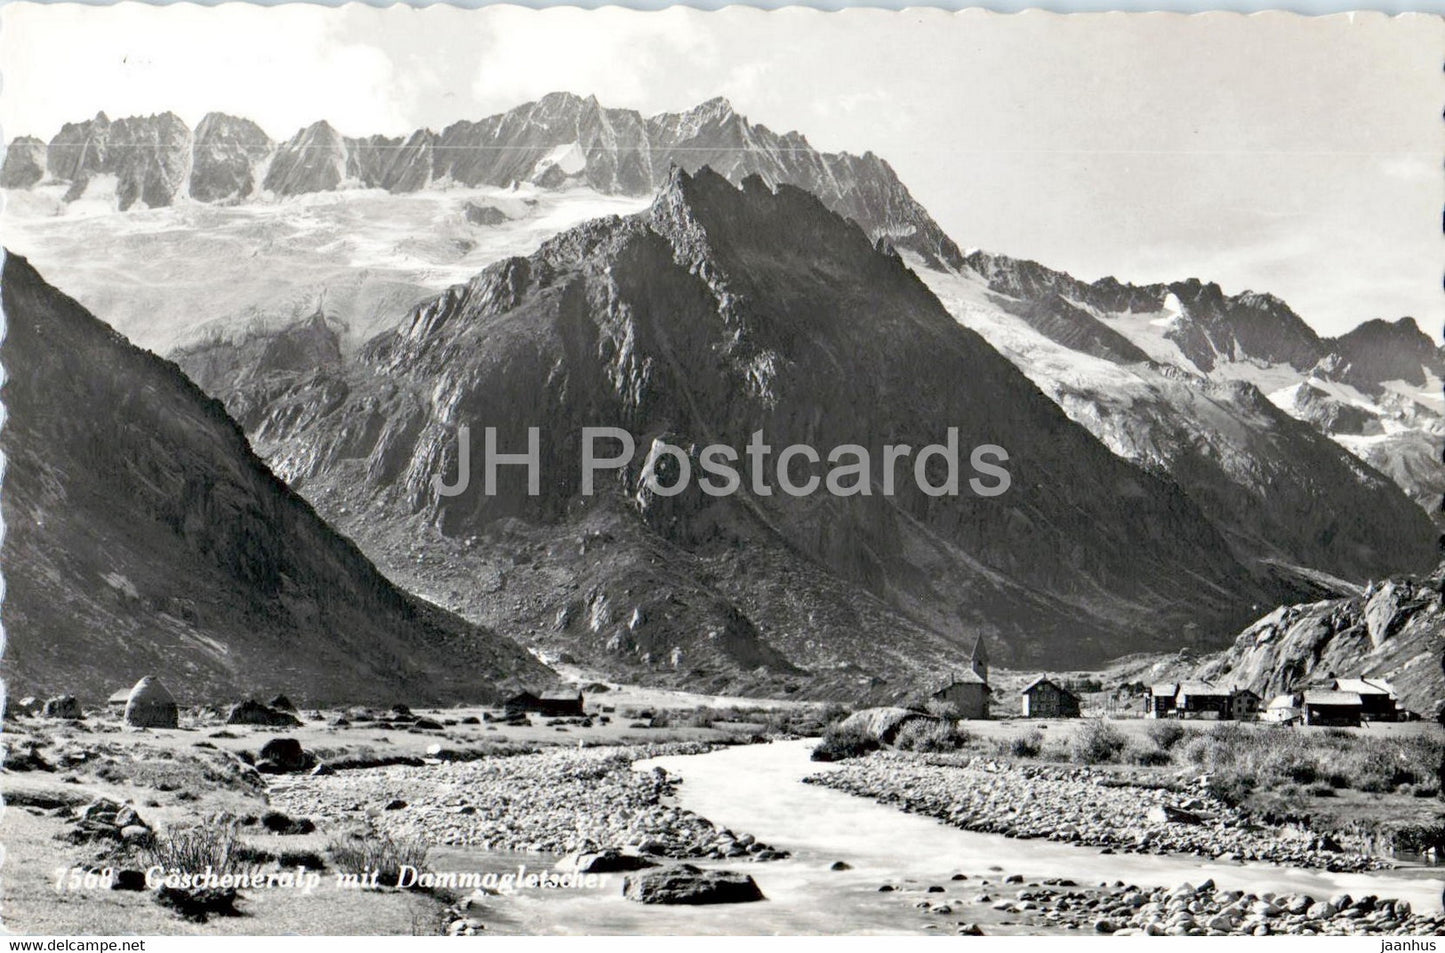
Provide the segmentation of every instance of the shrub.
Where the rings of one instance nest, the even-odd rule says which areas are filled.
[[[960,730],[952,722],[917,719],[906,723],[898,734],[895,744],[898,749],[928,753],[939,753],[956,751],[968,741],[968,734]]]
[[[826,729],[822,738],[811,754],[811,760],[827,762],[839,761],[862,756],[879,749],[881,745],[877,738],[859,728],[845,729],[838,725],[832,725]]]
[[[1090,718],[1080,723],[1071,740],[1071,759],[1076,763],[1090,765],[1115,761],[1125,747],[1126,739],[1119,731],[1102,718]]]
[[[952,721],[957,719],[959,715],[957,708],[954,704],[940,699],[930,698],[925,701],[922,706],[923,711],[935,718]]]
[[[1184,727],[1176,721],[1170,720],[1159,720],[1149,725],[1147,732],[1150,739],[1161,751],[1169,751],[1184,738],[1187,733]]]
[[[1162,766],[1171,764],[1173,759],[1169,752],[1157,747],[1137,748],[1130,753],[1130,761],[1136,765],[1145,766]]]
[[[170,829],[156,836],[153,843],[145,852],[148,866],[159,866],[168,872],[193,873],[209,867],[219,874],[248,863],[247,854],[238,836],[235,820],[226,819],[183,828]]]
[[[680,728],[684,727],[699,728],[712,728],[716,719],[716,712],[707,706],[688,709],[657,710],[650,719],[651,728]]]
[[[1313,761],[1298,760],[1287,763],[1284,767],[1284,775],[1295,783],[1307,785],[1312,784],[1318,779],[1319,775],[1317,766]]]
[[[1255,779],[1249,776],[1230,774],[1211,776],[1207,786],[1209,793],[1214,797],[1231,806],[1237,806],[1243,803],[1253,791],[1256,785]]]
[[[420,870],[426,863],[428,852],[425,842],[418,838],[396,838],[369,825],[364,829],[332,841],[327,848],[337,870],[343,873],[369,876],[374,871],[379,872],[377,883],[383,886],[394,887],[399,883],[402,865],[407,865]]]
[[[1008,753],[1017,758],[1036,758],[1043,749],[1043,734],[1037,730],[1033,730],[1021,736],[1011,739],[1008,744]]]

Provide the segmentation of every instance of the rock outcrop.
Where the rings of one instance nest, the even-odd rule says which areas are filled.
[[[3,164],[0,168],[0,188],[15,189],[27,189],[39,183],[45,176],[46,153],[45,144],[42,140],[29,136],[21,136],[13,140],[6,149]]]
[[[1231,648],[1205,661],[1197,674],[1203,679],[1250,688],[1267,698],[1319,680],[1366,677],[1387,682],[1394,688],[1401,707],[1429,718],[1439,714],[1445,701],[1445,675],[1437,661],[1445,651],[1445,608],[1440,587],[1445,575],[1444,566],[1428,577],[1402,577],[1375,582],[1348,598],[1279,607],[1244,630]]]

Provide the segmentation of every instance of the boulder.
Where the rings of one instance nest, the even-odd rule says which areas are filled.
[[[146,676],[139,680],[131,691],[126,704],[124,719],[128,726],[143,728],[177,728],[179,723],[177,703],[169,691],[153,676]]]
[[[627,853],[615,848],[606,848],[593,852],[584,852],[568,855],[557,865],[558,869],[575,871],[582,874],[597,873],[631,872],[656,867],[656,862],[639,854]]]
[[[274,810],[267,810],[261,815],[260,822],[261,826],[272,833],[280,835],[302,835],[314,832],[316,828],[315,823],[308,818],[293,818],[282,812]]]
[[[920,712],[900,707],[879,707],[860,710],[848,716],[839,726],[839,730],[845,732],[855,732],[870,738],[882,744],[891,744],[905,725],[910,722],[923,719],[935,720]]]
[[[288,773],[308,770],[315,765],[315,757],[304,750],[298,740],[284,737],[271,739],[261,749],[255,766],[259,772],[273,774]]]
[[[84,718],[79,701],[72,695],[64,695],[50,698],[44,704],[42,712],[43,716],[49,718],[76,720]]]
[[[15,701],[6,701],[6,713],[8,717],[25,716],[33,716],[39,713],[42,707],[42,701],[32,696],[28,696]]]
[[[296,713],[298,709],[285,694],[278,694],[267,703],[270,708],[285,712]]]
[[[766,899],[752,877],[739,872],[726,870],[704,870],[689,864],[680,864],[627,876],[624,880],[623,893],[626,898],[640,903],[678,905],[694,905],[753,902]]]
[[[1201,816],[1193,812],[1167,805],[1159,805],[1150,809],[1148,815],[1149,821],[1162,824],[1166,823],[1199,825],[1204,822]]]
[[[293,714],[262,704],[252,698],[231,706],[226,717],[226,723],[230,725],[255,725],[273,727],[297,727],[302,723]]]

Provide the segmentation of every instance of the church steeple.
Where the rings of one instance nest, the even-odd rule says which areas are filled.
[[[989,672],[989,661],[987,648],[982,633],[976,637],[969,663],[971,670],[987,683]]]

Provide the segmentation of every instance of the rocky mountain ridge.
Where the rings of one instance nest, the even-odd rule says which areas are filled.
[[[33,136],[13,139],[0,172],[0,188],[31,189],[50,181],[64,186],[67,200],[82,198],[96,176],[115,176],[117,208],[164,207],[185,199],[201,202],[239,201],[262,195],[283,198],[351,188],[382,189],[398,194],[452,186],[508,187],[523,182],[550,189],[582,184],[603,194],[648,195],[662,185],[672,165],[692,172],[705,165],[737,182],[747,175],[759,175],[768,185],[793,184],[813,192],[831,209],[859,222],[873,238],[883,238],[951,268],[961,262],[961,253],[898,179],[890,165],[875,154],[820,153],[798,132],[779,134],[736,113],[728,101],[717,97],[687,111],[645,117],[633,110],[605,108],[593,97],[556,92],[487,119],[456,122],[438,132],[423,128],[405,136],[344,136],[326,121],[318,121],[277,144],[250,120],[210,112],[193,132],[173,113],[111,121],[103,112],[89,120],[66,124],[41,153]]]
[[[1203,644],[1237,630],[1249,608],[1280,590],[1237,562],[1228,545],[1177,486],[1123,462],[1074,423],[981,339],[957,323],[899,258],[802,190],[749,177],[739,189],[707,169],[692,177],[678,169],[645,214],[594,221],[554,237],[531,257],[507,259],[422,305],[347,361],[299,371],[274,368],[252,352],[224,374],[217,351],[202,347],[177,358],[224,398],[277,471],[360,541],[396,578],[543,646],[615,674],[724,688],[803,682],[827,693],[899,690],[931,667],[950,665],[984,632],[996,657],[1033,665],[1049,659],[1103,659],[1141,644],[1170,645],[1192,621]],[[959,428],[959,446],[1003,445],[1017,480],[1001,498],[931,497],[905,480],[896,496],[874,493],[850,496],[655,494],[642,483],[643,457],[660,440],[697,451],[711,441],[741,447],[760,428],[774,447],[937,443],[948,425]],[[498,447],[525,447],[527,423],[540,427],[541,493],[531,496],[520,474],[503,472],[495,494],[476,487],[455,497],[438,496],[431,478],[457,472],[457,425],[499,427]],[[626,428],[642,452],[593,499],[578,492],[579,430],[603,423]],[[489,580],[485,599],[463,588],[477,578]]]

